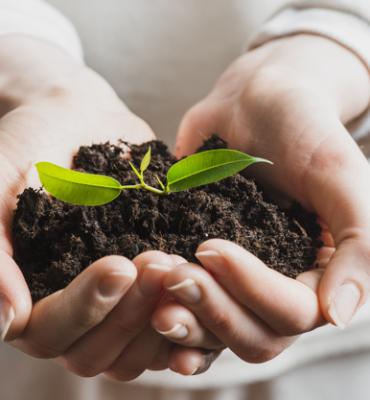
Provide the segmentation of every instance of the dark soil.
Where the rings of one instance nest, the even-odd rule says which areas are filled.
[[[300,273],[313,267],[317,250],[321,246],[319,226],[314,215],[308,213],[296,204],[288,210],[283,210],[269,201],[253,181],[238,174],[220,182],[167,196],[157,196],[145,190],[127,190],[116,200],[106,206],[92,207],[73,206],[51,198],[41,190],[27,189],[20,195],[13,222],[14,256],[26,278],[35,301],[66,286],[69,282],[93,261],[108,254],[117,254],[132,258],[145,250],[156,249],[181,255],[191,261],[195,261],[194,252],[202,241],[212,238],[222,238],[234,241],[250,251],[272,268],[290,277],[295,277]],[[128,164],[123,148],[106,143],[81,148],[75,158],[74,167],[79,170],[113,176],[123,183],[134,183],[136,179]],[[165,181],[165,173],[175,160],[163,143],[158,140],[139,146],[131,146],[131,158],[137,166],[150,144],[152,151],[152,161],[146,174],[148,182],[156,187],[155,172]],[[225,143],[215,136],[200,149],[225,147]]]

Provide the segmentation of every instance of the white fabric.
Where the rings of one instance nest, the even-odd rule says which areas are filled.
[[[30,35],[50,42],[62,48],[78,60],[82,60],[82,50],[78,36],[72,24],[65,17],[43,1],[39,0],[0,0],[0,35],[13,34],[17,34]]]
[[[306,31],[330,37],[349,47],[368,64],[370,55],[369,38],[370,3],[366,0],[341,1],[217,0],[189,0],[185,1],[163,0],[50,0],[49,2],[70,18],[80,35],[84,48],[86,62],[106,78],[130,107],[152,125],[160,137],[173,144],[176,129],[181,117],[188,108],[207,93],[215,80],[229,63],[242,52],[246,42],[256,28],[261,27],[250,43],[254,47],[273,37]],[[196,390],[208,390],[201,393],[202,400],[231,400],[251,398],[270,400],[304,399],[297,391],[281,394],[279,382],[288,382],[291,375],[298,382],[305,383],[305,372],[309,370],[308,361],[319,367],[327,359],[335,356],[337,364],[361,351],[370,360],[370,305],[366,305],[348,330],[342,331],[328,326],[306,335],[278,358],[262,365],[253,365],[239,361],[229,352],[224,353],[209,372],[199,376],[186,378],[166,372],[147,372],[132,385],[122,385],[110,383],[100,378],[87,380],[76,378],[48,362],[33,360],[3,345],[0,348],[0,371],[2,378],[0,399],[24,400],[26,392],[28,400],[60,399],[85,400],[133,398],[140,400],[169,399],[198,399]],[[39,0],[0,0],[0,34],[22,33],[32,35],[60,46],[76,58],[81,59],[79,42],[69,22],[56,11]],[[262,392],[257,382],[268,382],[277,394]],[[337,381],[336,400],[344,400],[343,381]],[[366,134],[364,118],[352,128]],[[53,390],[45,388],[37,379],[44,379],[53,384]],[[11,381],[15,370],[19,375],[19,384]],[[315,395],[315,400],[322,399],[314,391]],[[266,24],[261,23],[272,16]],[[357,365],[355,359],[351,365]]]
[[[368,20],[361,19],[357,16],[339,11],[327,9],[313,8],[304,9],[292,8],[288,8],[283,10],[265,24],[261,28],[250,41],[249,48],[253,48],[259,46],[268,41],[279,37],[286,36],[302,32],[321,35],[336,41],[349,49],[362,59],[366,65],[370,70],[370,24]]]

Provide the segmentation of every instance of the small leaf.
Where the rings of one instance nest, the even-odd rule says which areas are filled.
[[[161,188],[161,189],[165,191],[165,186],[158,176],[159,175],[155,174],[156,179],[159,184]]]
[[[41,182],[45,189],[52,195],[58,199],[73,204],[78,205],[93,206],[102,205],[110,202],[120,195],[121,191],[121,184],[113,178],[107,176],[94,174],[84,173],[64,168],[49,162],[38,162],[36,166]]]
[[[133,163],[129,161],[129,164],[131,168],[135,174],[139,179],[140,181],[142,178],[142,176]]]
[[[141,162],[140,168],[140,172],[143,173],[148,167],[150,163],[151,159],[151,147],[149,147]]]
[[[167,190],[171,192],[176,192],[200,186],[218,181],[236,174],[250,165],[259,162],[264,162],[271,163],[270,161],[260,158],[254,157],[240,151],[227,149],[215,149],[193,154],[179,161],[170,167],[167,174]]]

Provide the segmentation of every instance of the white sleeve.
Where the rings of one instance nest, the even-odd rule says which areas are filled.
[[[0,0],[0,36],[5,35],[16,34],[32,36],[37,38],[54,44],[66,51],[77,60],[82,62],[83,56],[81,44],[75,29],[66,17],[53,7],[42,0]]]
[[[333,40],[341,44],[349,49],[360,57],[370,71],[370,0],[302,0],[298,1],[287,1],[285,5],[258,29],[249,42],[248,48],[251,49],[275,38],[287,36],[299,33],[309,33],[324,36]]]

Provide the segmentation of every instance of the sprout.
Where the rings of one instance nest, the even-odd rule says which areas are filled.
[[[41,182],[45,189],[56,198],[68,203],[87,206],[94,206],[106,204],[118,197],[123,190],[134,189],[144,189],[158,195],[167,195],[173,192],[177,192],[219,181],[235,174],[256,162],[271,162],[262,158],[254,157],[240,151],[228,149],[218,149],[199,152],[184,158],[172,165],[168,170],[165,184],[156,176],[160,188],[148,185],[144,179],[144,174],[150,165],[151,157],[151,148],[149,147],[141,162],[139,171],[130,161],[131,167],[138,179],[138,183],[131,185],[123,185],[114,178],[107,176],[80,172],[64,168],[49,162],[38,162],[36,166]]]

